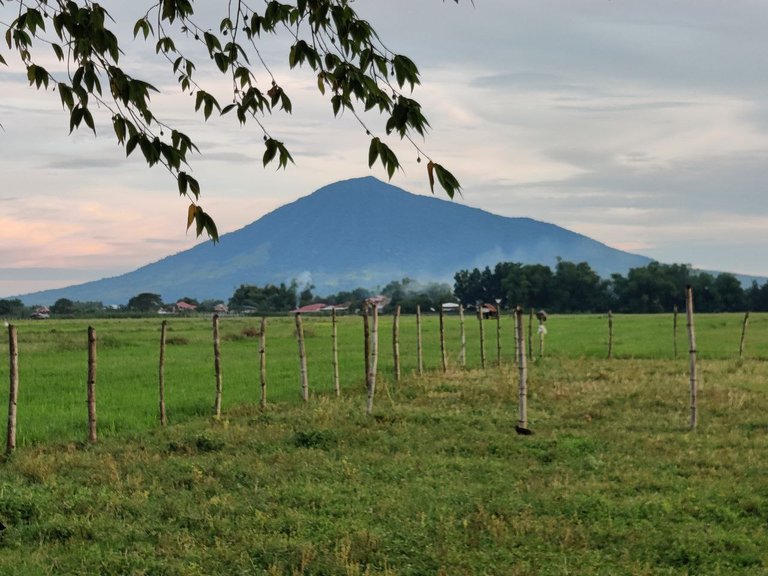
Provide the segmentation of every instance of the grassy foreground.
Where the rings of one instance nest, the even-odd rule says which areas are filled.
[[[27,575],[98,574],[166,575],[255,574],[357,575],[496,574],[536,575],[557,574],[768,574],[768,398],[768,364],[760,360],[710,360],[702,365],[699,430],[689,432],[686,361],[547,357],[531,366],[529,412],[533,437],[516,436],[517,389],[514,368],[462,371],[406,379],[396,388],[380,389],[373,417],[363,416],[363,390],[348,389],[340,399],[315,395],[306,407],[286,402],[261,412],[255,406],[231,407],[219,423],[200,415],[164,429],[119,433],[91,446],[66,441],[27,445],[0,466],[0,520],[8,527],[0,533],[0,574]]]

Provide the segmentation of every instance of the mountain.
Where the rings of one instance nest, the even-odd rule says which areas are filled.
[[[508,261],[555,265],[558,257],[573,262],[585,261],[603,277],[650,263],[651,259],[614,249],[587,237],[550,224],[526,218],[507,218],[438,198],[413,194],[369,176],[334,183],[268,214],[241,229],[221,236],[218,244],[207,242],[122,275],[60,289],[48,290],[20,296],[26,304],[50,304],[61,298],[82,301],[101,301],[107,304],[124,303],[139,292],[159,293],[167,303],[185,296],[201,299],[228,299],[240,284],[288,283],[295,278],[301,286],[311,283],[317,295],[360,287],[372,288],[407,277],[417,280],[451,282],[456,271]]]

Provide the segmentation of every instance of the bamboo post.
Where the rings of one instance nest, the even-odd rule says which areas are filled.
[[[221,416],[222,400],[222,381],[221,358],[220,342],[219,323],[219,318],[218,314],[214,314],[212,318],[213,336],[214,361],[215,377],[215,388],[214,417],[219,420]]]
[[[420,305],[417,305],[416,312],[417,343],[417,359],[418,373],[420,377],[423,373],[423,356],[422,333],[422,323],[421,310]]]
[[[395,308],[393,318],[393,335],[392,333],[393,341],[393,358],[394,376],[395,382],[399,382],[401,374],[400,359],[399,332],[399,325],[401,308],[399,304]]]
[[[608,312],[608,349],[607,356],[610,360],[613,356],[613,319],[612,312],[610,309]]]
[[[513,324],[514,355],[514,363],[518,364],[519,360],[519,354],[521,343],[521,338],[522,332],[519,326],[518,327],[519,322],[522,317],[518,318],[517,309],[520,306],[516,306],[512,312]]]
[[[167,321],[163,320],[161,323],[160,344],[159,361],[159,417],[161,426],[165,426],[167,423],[165,399],[165,382],[164,378],[165,358],[166,341],[167,331]]]
[[[539,320],[538,332],[539,338],[539,357],[542,358],[544,357],[544,351],[545,347],[544,343],[545,337],[547,331],[545,326],[543,322]]]
[[[267,405],[267,389],[266,366],[266,331],[267,321],[266,317],[262,317],[260,326],[259,339],[260,372],[260,408],[265,409]]]
[[[366,300],[363,304],[362,310],[364,333],[364,361],[365,375],[366,389],[368,386],[368,381],[370,370],[370,331],[369,310],[370,304]]]
[[[677,337],[678,315],[678,306],[674,304],[673,317],[673,359],[677,359]]]
[[[374,303],[372,309],[372,319],[369,370],[367,382],[367,401],[366,412],[369,416],[372,413],[375,390],[377,370],[378,346],[378,306]]]
[[[460,330],[460,364],[464,369],[466,366],[466,340],[465,325],[464,312],[463,305],[459,304]]]
[[[502,312],[501,309],[500,298],[495,301],[497,302],[496,325],[496,336],[497,366],[501,366],[502,351],[501,334],[501,316]]]
[[[95,395],[97,358],[96,333],[95,328],[88,326],[88,365],[87,388],[88,426],[88,441],[94,444],[97,440],[96,401]]]
[[[304,334],[301,314],[297,312],[295,316],[296,332],[298,347],[300,374],[301,392],[303,401],[308,402],[308,383],[307,364],[304,339]]]
[[[746,333],[749,316],[749,311],[746,311],[744,317],[742,324],[742,328],[739,349],[739,358],[741,358],[743,354]]]
[[[517,306],[515,310],[517,338],[519,342],[518,355],[519,387],[519,408],[518,425],[516,428],[517,432],[523,434],[529,434],[527,412],[527,359],[525,351],[525,341],[523,337],[523,328],[522,317],[523,311],[521,307]]]
[[[477,315],[479,324],[480,346],[481,366],[484,370],[485,366],[485,341],[483,319],[483,304],[478,302]]]
[[[447,373],[447,358],[445,338],[444,319],[444,312],[443,307],[441,302],[440,304],[439,317],[439,332],[440,342],[441,358],[441,362],[443,373]]]
[[[17,401],[19,384],[18,361],[18,347],[17,328],[13,325],[8,325],[9,343],[9,360],[10,386],[7,429],[7,439],[6,450],[7,454],[11,454],[16,448]]]
[[[332,354],[333,376],[334,390],[336,397],[340,396],[339,362],[338,361],[338,345],[337,322],[336,308],[332,308]]]
[[[697,391],[696,368],[696,345],[694,325],[694,319],[692,289],[689,285],[686,288],[686,310],[687,326],[689,341],[689,359],[690,381],[690,425],[691,429],[695,429],[698,421],[697,406]]]
[[[534,313],[532,307],[529,311],[528,327],[527,338],[527,345],[528,359],[532,359],[533,355],[532,333],[533,319]]]

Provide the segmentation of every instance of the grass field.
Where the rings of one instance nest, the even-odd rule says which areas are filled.
[[[741,315],[697,316],[697,335],[700,364],[700,427],[688,431],[687,350],[684,321],[681,317],[677,360],[672,360],[672,316],[615,316],[613,360],[606,359],[607,318],[599,316],[556,316],[549,319],[545,356],[532,362],[529,377],[529,417],[534,436],[516,436],[517,392],[509,318],[502,324],[503,366],[496,369],[495,321],[486,323],[487,370],[478,370],[477,320],[467,318],[468,370],[458,370],[458,320],[446,325],[451,370],[441,373],[436,318],[427,319],[424,329],[426,377],[415,377],[415,329],[412,318],[401,320],[404,380],[395,386],[391,378],[391,324],[382,318],[382,374],[373,418],[364,416],[362,333],[360,318],[347,318],[340,326],[342,397],[331,395],[330,328],[328,319],[305,319],[312,396],[305,406],[299,399],[298,361],[291,319],[270,319],[268,334],[269,408],[258,409],[258,343],[245,334],[257,320],[223,318],[224,418],[212,421],[213,367],[209,320],[171,320],[166,370],[170,427],[157,427],[157,352],[159,320],[97,322],[100,443],[85,445],[86,323],[72,322],[19,323],[21,390],[19,405],[20,447],[0,468],[0,520],[8,527],[0,533],[0,574],[392,574],[768,574],[768,333],[765,316],[751,316],[743,359],[738,359]],[[7,383],[7,362],[0,376]]]

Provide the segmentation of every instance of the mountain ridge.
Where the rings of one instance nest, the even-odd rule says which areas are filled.
[[[278,284],[296,279],[302,287],[312,284],[315,293],[322,294],[359,287],[373,288],[404,277],[425,281],[452,281],[453,274],[462,269],[495,265],[499,261],[555,265],[558,259],[577,262],[586,261],[601,277],[651,263],[652,259],[621,251],[556,225],[524,217],[507,217],[442,199],[414,194],[369,176],[336,182],[276,209],[240,229],[221,235],[219,244],[205,242],[118,276],[19,296],[27,304],[49,304],[60,298],[83,301],[101,301],[106,304],[123,303],[140,292],[159,293],[166,302],[186,296],[202,299],[228,299],[240,284]]]

